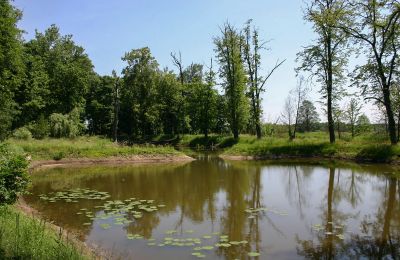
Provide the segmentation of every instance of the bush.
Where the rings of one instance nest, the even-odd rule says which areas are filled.
[[[23,140],[27,140],[32,139],[32,134],[29,130],[29,129],[25,127],[21,127],[21,128],[16,129],[13,134],[13,137],[17,139]]]
[[[27,172],[28,162],[24,155],[12,152],[8,146],[4,144],[0,144],[0,205],[5,204],[11,204],[15,203],[18,198],[18,196],[25,193],[29,183],[29,177]]]
[[[37,121],[29,125],[29,130],[31,131],[32,135],[35,139],[42,139],[48,136],[49,134],[49,123],[42,114]]]
[[[77,137],[81,132],[83,128],[83,124],[80,121],[79,110],[77,109],[73,109],[69,114],[65,115],[57,113],[53,113],[49,118],[50,122],[50,130],[51,136],[59,138],[63,137],[72,138]]]
[[[396,154],[396,153],[393,146],[386,144],[382,144],[384,145],[371,145],[362,149],[357,155],[357,159],[362,160],[364,160],[376,162],[390,162],[392,159]]]

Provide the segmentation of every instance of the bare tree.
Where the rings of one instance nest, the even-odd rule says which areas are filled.
[[[345,111],[345,117],[350,125],[352,135],[353,139],[355,135],[355,127],[358,119],[361,114],[361,109],[362,107],[358,100],[356,98],[352,98],[347,105],[347,107]]]

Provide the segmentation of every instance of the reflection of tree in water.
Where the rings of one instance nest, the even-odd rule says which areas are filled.
[[[224,208],[224,213],[221,219],[221,232],[229,237],[230,241],[247,241],[247,244],[238,246],[232,246],[228,248],[218,248],[218,254],[224,255],[226,259],[249,259],[248,252],[252,251],[261,252],[261,242],[262,240],[259,225],[261,219],[265,217],[273,225],[274,225],[266,214],[258,214],[253,218],[249,219],[247,214],[245,214],[245,210],[249,208],[260,208],[266,206],[262,204],[261,166],[252,164],[233,163],[229,168],[230,175],[227,178],[226,194],[227,192],[227,204]]]
[[[389,178],[382,192],[383,194],[383,201],[377,211],[375,221],[369,216],[365,216],[361,224],[361,235],[353,235],[349,246],[354,256],[355,257],[367,257],[371,259],[380,259],[385,258],[400,259],[400,211],[399,194],[397,193],[400,189],[400,180],[393,178]]]
[[[298,208],[301,218],[304,218],[303,208],[307,206],[307,182],[312,173],[312,167],[306,166],[288,166],[286,170],[286,174],[282,174],[282,178],[284,178],[284,181],[286,189],[285,189],[288,200],[292,205],[294,204]]]
[[[354,208],[362,202],[361,198],[362,191],[358,185],[366,180],[361,176],[357,176],[353,171],[351,176],[344,182],[338,182],[336,188],[334,183],[335,175],[335,170],[331,168],[330,172],[328,188],[326,199],[327,199],[326,208],[322,218],[325,225],[324,233],[313,233],[314,240],[305,240],[297,239],[299,245],[298,250],[298,254],[310,259],[333,259],[344,258],[357,259],[365,257],[371,259],[380,259],[384,258],[393,259],[399,259],[400,253],[400,226],[399,203],[396,199],[396,188],[400,183],[395,179],[389,179],[387,184],[383,190],[383,201],[378,209],[374,221],[369,215],[365,216],[360,225],[360,234],[353,234],[350,239],[342,240],[333,235],[325,233],[335,233],[332,223],[335,225],[342,223],[351,216],[347,216],[335,210],[335,206],[343,198],[349,201]],[[341,193],[335,195],[334,193]]]

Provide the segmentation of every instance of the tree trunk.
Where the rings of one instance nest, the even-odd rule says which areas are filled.
[[[388,128],[391,144],[397,144],[398,140],[397,139],[396,129],[396,125],[392,108],[390,97],[390,92],[388,87],[384,87],[383,91],[384,97],[384,103],[386,111],[388,122]]]
[[[332,114],[332,107],[333,97],[332,93],[333,87],[333,79],[332,58],[332,52],[331,48],[332,42],[330,35],[329,34],[327,41],[328,57],[327,80],[327,110],[329,135],[330,139],[330,143],[335,143],[335,139],[334,122]]]
[[[119,115],[119,91],[118,82],[116,82],[115,85],[115,97],[114,112],[114,116],[113,133],[113,140],[114,142],[118,142],[118,138],[117,140],[118,135],[118,131]]]

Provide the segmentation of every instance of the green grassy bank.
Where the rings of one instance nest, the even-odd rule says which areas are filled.
[[[233,145],[224,151],[223,155],[244,156],[251,156],[259,158],[290,157],[323,157],[337,159],[345,159],[361,161],[385,163],[397,161],[400,154],[400,147],[391,145],[385,140],[376,136],[370,135],[360,136],[353,138],[345,135],[334,144],[330,144],[326,133],[314,133],[300,134],[295,140],[291,141],[284,137],[276,137],[274,138],[268,137],[258,140],[254,137],[246,136],[242,136],[237,143]]]
[[[0,259],[36,259],[41,260],[52,259],[87,259],[88,257],[83,256],[83,248],[79,249],[77,248],[76,244],[59,234],[51,228],[43,221],[26,215],[20,212],[13,206],[0,206]]]
[[[243,135],[238,140],[234,140],[231,136],[211,135],[207,138],[201,135],[186,135],[163,143],[158,139],[153,142],[158,144],[139,144],[130,146],[126,145],[116,144],[107,139],[99,137],[81,137],[73,139],[53,139],[49,138],[41,140],[30,139],[26,140],[9,139],[7,142],[14,148],[32,156],[32,160],[57,160],[64,159],[87,158],[127,157],[135,155],[151,156],[156,155],[182,155],[183,153],[176,150],[173,146],[189,147],[194,150],[221,150],[225,156],[249,156],[266,159],[280,157],[320,157],[384,163],[400,161],[400,146],[391,146],[386,137],[382,137],[372,134],[364,135],[353,138],[347,133],[343,133],[341,138],[334,144],[330,144],[328,134],[324,132],[300,133],[295,140],[291,141],[284,134],[271,137],[264,137],[259,140],[255,136]]]
[[[97,137],[80,137],[73,139],[56,139],[48,138],[41,140],[32,139],[26,140],[9,139],[7,142],[14,148],[31,156],[33,161],[42,160],[56,160],[76,158],[94,158],[119,157],[127,157],[135,155],[180,155],[181,153],[175,150],[172,146],[152,145],[135,145],[131,146],[125,145],[119,145],[114,143],[108,139]]]

